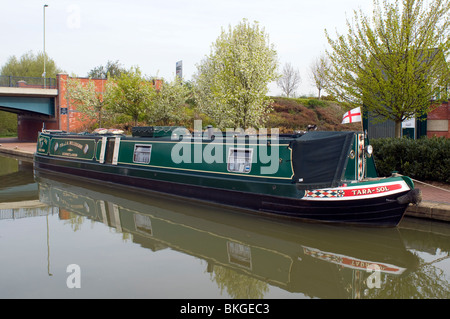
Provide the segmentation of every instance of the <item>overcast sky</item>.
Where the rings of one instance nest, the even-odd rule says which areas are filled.
[[[221,29],[237,25],[244,17],[251,22],[258,21],[265,30],[276,49],[281,68],[287,61],[300,70],[302,83],[296,95],[315,95],[316,91],[309,80],[309,68],[311,63],[326,50],[327,46],[324,30],[335,36],[336,30],[346,34],[345,19],[353,17],[353,10],[361,9],[368,14],[373,10],[373,0],[229,0],[225,1],[207,0],[127,0],[80,0],[76,1],[54,0],[11,0],[2,2],[0,25],[1,44],[0,66],[12,55],[19,57],[30,50],[36,53],[43,51],[43,5],[49,4],[45,10],[46,40],[46,53],[67,73],[85,77],[90,70],[100,65],[106,65],[108,60],[120,62],[124,67],[139,66],[143,73],[150,76],[159,76],[170,80],[174,78],[176,62],[183,60],[183,77],[188,81],[196,71],[196,66],[210,51],[211,45],[220,35]],[[270,93],[274,95],[282,93],[273,83]]]

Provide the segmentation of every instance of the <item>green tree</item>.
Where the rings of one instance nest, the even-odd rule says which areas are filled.
[[[449,16],[450,2],[446,0],[432,0],[427,3],[423,0],[414,0],[392,1],[384,0],[380,3],[374,0],[373,16],[366,16],[361,10],[355,11],[353,23],[347,19],[348,34],[346,36],[337,34],[337,39],[333,41],[326,30],[326,35],[331,48],[328,54],[330,65],[326,90],[341,100],[349,103],[349,107],[362,106],[380,120],[391,120],[395,122],[396,136],[400,138],[402,121],[408,118],[420,116],[430,111],[430,102],[435,96],[440,95],[449,82],[449,69],[446,60],[448,56],[450,44],[449,35]]]
[[[149,116],[152,121],[156,122],[160,121],[164,125],[168,125],[171,123],[178,123],[185,120],[184,104],[188,95],[188,90],[187,86],[183,85],[182,81],[178,76],[172,82],[163,82],[160,89],[156,94],[153,100],[152,107],[149,112]]]
[[[15,56],[10,56],[7,61],[2,67],[0,71],[1,75],[11,76],[30,77],[42,77],[43,72],[44,58],[44,54],[42,53],[34,54],[31,50],[18,58]],[[57,66],[54,60],[50,58],[46,54],[46,78],[56,77],[57,74],[64,71]]]
[[[151,108],[152,102],[156,92],[151,82],[147,81],[142,75],[140,70],[138,67],[132,68],[127,72],[123,73],[117,78],[107,80],[111,90],[108,94],[107,109],[112,112],[119,113],[131,116],[136,126],[138,121],[138,120],[146,115]]]
[[[218,265],[214,265],[213,268],[210,279],[216,283],[220,289],[221,295],[225,289],[230,297],[238,299],[262,299],[269,290],[268,284],[265,282],[251,277],[245,274],[241,274],[234,270]]]
[[[126,72],[126,69],[122,67],[122,66],[117,59],[116,61],[108,61],[106,65],[106,66],[101,65],[92,69],[88,72],[88,77],[93,78],[98,78],[105,79],[109,77],[119,77],[122,73]]]
[[[229,27],[228,32],[224,30],[212,46],[212,52],[197,67],[197,73],[194,77],[196,86],[196,98],[199,109],[213,119],[219,127],[236,127],[247,128],[251,126],[258,127],[264,123],[270,110],[271,101],[266,98],[269,83],[277,79],[277,55],[273,45],[269,43],[268,36],[256,21],[252,26],[245,19],[234,28]]]

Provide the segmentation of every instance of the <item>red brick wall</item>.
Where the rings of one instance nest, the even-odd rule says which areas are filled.
[[[56,109],[57,115],[60,124],[59,129],[72,132],[79,132],[83,131],[92,124],[93,121],[89,123],[83,116],[81,113],[76,112],[76,107],[69,101],[67,101],[66,95],[67,91],[66,84],[67,86],[68,74],[57,74],[57,81],[58,95],[56,103]],[[96,92],[104,92],[105,87],[107,79],[91,79],[94,83],[96,87]],[[61,107],[68,107],[69,110],[68,115],[59,114]],[[158,91],[162,84],[162,80],[155,80],[153,84]],[[89,78],[74,78],[86,84],[89,80]],[[67,120],[69,116],[69,127],[67,124]]]
[[[27,141],[32,142],[37,141],[38,132],[42,130],[43,122],[46,129],[58,129],[59,125],[56,119],[50,119],[44,116],[34,116],[27,114],[18,114],[18,124],[17,128],[18,132],[18,140],[23,142]]]
[[[427,118],[427,137],[433,137],[433,136],[450,138],[450,105],[449,101],[443,103],[432,111],[428,113]]]
[[[86,130],[90,123],[87,123],[85,118],[80,113],[76,112],[76,108],[73,103],[66,98],[67,90],[67,83],[69,76],[66,74],[58,74],[57,78],[58,98],[57,96],[56,106],[61,130],[73,132],[80,132]],[[104,87],[106,83],[107,79],[91,79],[94,83],[96,88],[96,92],[100,93],[104,91]],[[74,78],[83,83],[87,83],[89,80],[89,78]],[[68,108],[67,114],[59,114],[61,108]],[[68,118],[69,120],[69,126],[68,123]]]

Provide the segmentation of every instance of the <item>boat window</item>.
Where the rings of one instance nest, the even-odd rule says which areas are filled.
[[[151,149],[152,145],[135,144],[133,162],[136,163],[149,164],[151,155]]]
[[[229,262],[248,269],[252,269],[252,263],[251,250],[249,246],[241,244],[234,242],[228,241],[227,243],[227,247]]]
[[[228,155],[227,168],[229,172],[235,172],[248,173],[251,171],[252,159],[252,155],[253,149],[236,149],[230,148]]]
[[[136,229],[137,232],[142,233],[148,235],[153,235],[152,228],[151,218],[149,216],[145,215],[137,214],[138,213],[134,214],[134,218]]]

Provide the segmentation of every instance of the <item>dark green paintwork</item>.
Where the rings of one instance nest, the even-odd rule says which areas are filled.
[[[50,143],[50,136],[42,134],[39,134],[39,135],[37,143],[37,148],[36,152],[40,154],[48,154],[49,147]]]
[[[183,142],[166,140],[154,141],[148,141],[136,139],[122,139],[118,160],[118,164],[149,167],[181,170],[190,173],[209,173],[239,176],[245,175],[258,178],[282,179],[291,181],[293,176],[293,172],[291,164],[291,150],[288,148],[289,144],[280,144],[278,147],[278,156],[271,158],[273,165],[278,166],[275,174],[262,174],[264,166],[267,169],[271,164],[269,163],[265,164],[261,163],[260,158],[261,152],[266,155],[269,147],[265,144],[261,146],[253,144],[249,145],[235,144],[231,145],[218,142],[219,141],[201,142]],[[230,148],[249,149],[253,149],[251,169],[249,173],[228,172],[227,167],[227,158]],[[152,146],[151,153],[151,159],[149,164],[133,163],[134,148],[136,144]],[[173,157],[179,157],[182,161],[179,163],[174,162]],[[223,153],[212,160],[209,155],[214,155],[218,153]],[[205,162],[209,158],[209,163]]]
[[[168,138],[148,138],[117,136],[113,135],[79,136],[49,135],[40,133],[36,154],[47,155],[43,157],[39,157],[39,161],[50,163],[52,157],[71,159],[57,164],[69,167],[142,178],[152,180],[232,190],[295,198],[300,198],[304,196],[304,190],[298,190],[293,180],[292,152],[289,146],[290,139],[280,139],[278,144],[272,146],[279,152],[276,158],[278,169],[274,174],[261,174],[261,170],[270,166],[270,163],[262,164],[260,156],[261,152],[266,155],[269,147],[267,143],[260,145],[256,143],[244,143],[216,140],[197,140],[181,141]],[[248,173],[227,171],[227,158],[230,148],[253,149],[253,162]],[[151,145],[151,154],[149,164],[133,162],[135,145]],[[348,157],[347,166],[344,175],[343,182],[356,181],[358,155],[353,158]],[[117,163],[111,160],[116,138],[120,138],[120,149],[118,153]],[[101,155],[102,139],[107,136],[107,144],[104,164],[99,163]],[[205,162],[203,156],[208,153],[216,156],[216,152],[222,152],[221,157],[217,156],[215,162],[209,164]],[[174,162],[172,153],[176,147],[175,154],[184,155],[184,160],[179,163]],[[357,155],[358,135],[356,135],[352,148]],[[373,163],[373,158],[368,158],[366,163]],[[275,161],[275,157],[271,157],[271,161]],[[215,147],[215,153],[210,150]]]
[[[74,138],[70,139],[62,138],[51,138],[48,151],[50,156],[53,156],[69,158],[73,158],[85,160],[90,160],[94,159],[96,143],[95,144],[95,139],[80,139]]]

